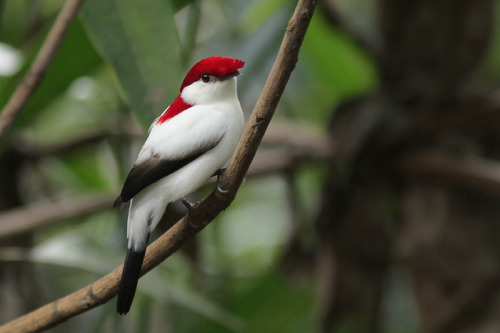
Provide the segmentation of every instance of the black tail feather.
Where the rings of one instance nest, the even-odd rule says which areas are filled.
[[[145,250],[142,252],[136,252],[132,249],[128,249],[125,260],[121,279],[119,289],[117,300],[117,312],[124,315],[128,313],[130,309],[135,293],[139,277],[140,277],[141,269],[143,261],[145,254]]]

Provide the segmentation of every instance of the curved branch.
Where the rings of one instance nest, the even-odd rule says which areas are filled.
[[[298,54],[304,37],[318,0],[299,0],[295,11],[288,24],[287,29],[274,65],[252,114],[246,126],[241,140],[231,160],[221,181],[221,186],[228,191],[224,193],[215,190],[194,210],[190,222],[185,216],[157,240],[148,247],[142,269],[142,274],[148,272],[176,251],[189,239],[201,230],[229,205],[234,198],[239,187],[260,143],[298,58]],[[0,327],[0,332],[28,332],[39,331],[52,327],[65,320],[107,302],[116,295],[121,274],[122,265],[107,275],[91,284],[69,295],[10,322]]]
[[[37,88],[63,40],[69,28],[84,0],[68,0],[57,17],[55,22],[48,34],[47,37],[30,68],[3,109],[0,115],[0,142],[5,138],[9,130],[24,106]]]

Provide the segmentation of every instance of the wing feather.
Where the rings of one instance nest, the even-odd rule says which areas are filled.
[[[207,152],[216,147],[218,143],[223,139],[224,133],[223,132],[220,136],[197,147],[183,156],[182,158],[174,159],[167,159],[161,158],[159,154],[152,153],[151,157],[139,163],[134,164],[124,183],[121,193],[112,206],[115,207],[127,202],[148,186],[180,169],[198,158]]]

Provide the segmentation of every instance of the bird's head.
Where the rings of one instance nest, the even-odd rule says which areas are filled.
[[[202,60],[195,64],[187,74],[180,88],[181,95],[184,101],[192,105],[197,105],[206,103],[210,103],[229,98],[237,98],[236,91],[236,78],[240,73],[238,69],[244,67],[244,62],[236,59],[218,56],[213,56]]]

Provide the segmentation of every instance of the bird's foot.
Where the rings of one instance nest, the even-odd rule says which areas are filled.
[[[216,187],[219,192],[223,193],[227,193],[229,191],[224,189],[220,186],[222,176],[224,173],[226,169],[224,168],[218,170],[216,170],[218,171],[214,174],[217,175]]]
[[[199,202],[192,203],[187,200],[187,199],[184,198],[180,200],[185,206],[188,210],[188,220],[190,225],[194,227],[196,227],[196,226],[193,222],[193,211],[199,204]]]
[[[188,210],[188,215],[191,216],[193,211],[199,204],[199,202],[192,203],[187,200],[188,199],[182,198],[181,201],[185,206]]]

